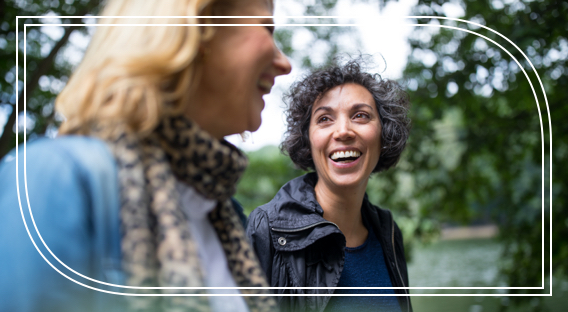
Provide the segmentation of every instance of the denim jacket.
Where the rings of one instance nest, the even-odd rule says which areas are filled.
[[[120,248],[119,191],[116,165],[113,157],[105,143],[95,138],[74,136],[53,139],[39,139],[27,144],[26,150],[20,145],[17,157],[15,149],[0,161],[0,279],[0,312],[17,311],[124,311],[125,297],[104,292],[126,292],[126,289],[109,286],[89,279],[97,280],[104,283],[124,285],[124,279],[120,264],[121,254]]]

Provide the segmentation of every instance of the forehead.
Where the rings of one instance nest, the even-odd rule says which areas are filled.
[[[372,95],[366,88],[358,84],[352,83],[347,83],[335,87],[322,94],[314,103],[312,110],[316,109],[323,106],[336,106],[343,105],[362,104],[366,104],[370,105],[372,109],[376,109],[374,103],[375,103]]]

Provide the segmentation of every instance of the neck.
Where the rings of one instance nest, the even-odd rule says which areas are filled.
[[[366,239],[368,232],[363,223],[361,209],[367,183],[363,185],[352,188],[330,188],[318,178],[315,188],[316,199],[324,211],[323,218],[336,224],[346,237],[347,247],[356,247],[362,245]]]

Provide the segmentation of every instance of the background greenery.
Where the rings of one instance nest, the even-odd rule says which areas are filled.
[[[568,3],[559,1],[504,2],[496,1],[467,1],[462,4],[465,12],[464,19],[471,20],[503,33],[527,55],[536,68],[547,94],[550,118],[541,92],[537,92],[540,108],[535,102],[528,81],[509,56],[492,44],[475,36],[445,29],[433,34],[426,28],[417,28],[410,41],[413,51],[404,74],[405,82],[411,91],[414,107],[412,116],[414,127],[405,160],[409,162],[408,169],[397,170],[393,175],[408,174],[415,177],[411,197],[416,203],[418,215],[434,217],[440,221],[457,221],[466,222],[479,218],[488,218],[500,226],[500,239],[504,245],[502,257],[511,261],[501,267],[506,284],[512,286],[541,286],[542,254],[543,243],[548,246],[548,235],[542,236],[542,230],[548,234],[550,229],[548,208],[543,217],[541,197],[544,197],[544,207],[549,207],[550,182],[554,186],[552,191],[552,214],[556,222],[552,230],[552,271],[566,277],[568,246],[562,242],[568,235],[568,212],[565,208],[565,196],[560,196],[566,185],[564,167],[560,165],[567,147],[566,124],[560,121],[567,112],[564,104],[567,84],[566,63],[568,56],[567,25]],[[522,55],[503,39],[488,31],[474,27],[467,27],[495,40],[506,47],[528,72],[531,82],[538,87],[539,82]],[[440,15],[443,1],[421,1],[414,11],[418,15]],[[545,248],[545,273],[550,270],[548,248]],[[425,62],[421,54],[435,55],[435,62]],[[551,182],[549,178],[550,157],[555,165]],[[549,148],[551,132],[555,140],[551,156]],[[457,25],[450,21],[443,21],[442,25]],[[525,303],[528,298],[515,299]],[[538,303],[534,309],[544,309]],[[434,23],[428,19],[423,23]]]
[[[542,284],[542,230],[552,233],[552,267],[555,285],[563,285],[568,276],[568,212],[566,208],[567,170],[562,164],[568,153],[568,124],[564,120],[568,113],[566,104],[568,44],[568,1],[453,0],[464,10],[463,19],[473,21],[500,32],[520,47],[536,68],[546,91],[550,118],[536,77],[526,60],[513,46],[489,31],[460,22],[417,19],[416,23],[454,26],[478,32],[496,41],[512,53],[526,70],[537,92],[539,103],[537,107],[528,81],[511,58],[496,46],[472,34],[438,27],[417,27],[409,38],[412,51],[401,82],[408,90],[413,104],[411,115],[414,125],[408,145],[397,168],[372,177],[368,189],[372,202],[394,211],[404,233],[409,258],[419,257],[424,244],[436,242],[440,225],[491,222],[500,226],[497,281],[510,286],[538,286]],[[0,6],[0,108],[11,113],[0,139],[0,158],[15,145],[14,120],[25,117],[14,109],[16,97],[28,99],[28,117],[32,125],[28,131],[32,136],[55,130],[58,124],[52,102],[67,80],[72,65],[62,54],[74,32],[88,33],[83,27],[60,28],[61,36],[54,38],[38,28],[29,28],[27,46],[27,95],[23,95],[23,83],[14,81],[17,69],[22,80],[24,69],[15,67],[15,16],[60,15],[96,15],[100,2],[79,0],[27,1],[5,0]],[[266,147],[248,154],[252,163],[240,183],[237,197],[248,211],[269,201],[285,182],[301,174],[276,147]],[[337,27],[305,27],[313,38],[307,48],[295,49],[293,42],[299,28],[282,29],[276,32],[276,38],[285,53],[300,62],[305,70],[330,62],[342,48],[340,39],[353,30]],[[413,300],[417,311],[453,311],[466,309],[470,311],[493,310],[559,310],[551,298],[512,297],[508,299],[480,298],[440,298],[418,297]],[[412,13],[419,16],[443,16],[445,2],[419,0]],[[337,0],[320,0],[304,6],[305,15],[334,15]],[[548,246],[545,251],[544,268],[548,279],[550,257]],[[23,24],[38,20],[20,19],[19,36],[23,37]],[[550,228],[548,206],[552,208],[554,227]],[[23,42],[18,43],[19,58],[23,59]],[[373,5],[385,5],[375,0],[359,0]],[[554,139],[551,155],[549,148],[551,133]],[[548,172],[554,164],[551,182]],[[550,239],[544,235],[544,243],[547,247]],[[546,210],[542,216],[542,196]],[[566,293],[555,289],[555,296]],[[321,54],[314,53],[317,44]],[[552,185],[552,206],[549,200]]]
[[[38,23],[38,19],[20,18],[18,51],[20,62],[20,67],[16,69],[16,16],[39,16],[48,14],[56,16],[78,16],[93,15],[98,13],[100,2],[85,0],[21,1],[8,0],[0,2],[0,71],[2,75],[0,79],[0,109],[8,112],[9,117],[0,136],[0,158],[15,146],[15,132],[23,132],[23,129],[14,129],[15,121],[17,116],[23,117],[23,105],[19,105],[17,112],[15,108],[16,96],[20,103],[24,103],[24,96],[27,100],[27,108],[29,124],[27,131],[33,136],[56,128],[58,123],[54,109],[54,98],[64,86],[71,72],[72,64],[61,53],[69,44],[71,36],[76,32],[87,34],[85,27],[70,26],[53,28],[61,34],[56,39],[49,35],[39,27],[28,27],[27,38],[27,95],[23,91],[23,48],[24,24]],[[82,19],[63,19],[58,23],[82,23]],[[19,81],[15,82],[16,70],[18,70]]]

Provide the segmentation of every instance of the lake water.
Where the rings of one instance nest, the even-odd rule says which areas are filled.
[[[492,239],[472,239],[468,240],[453,240],[441,241],[425,246],[421,246],[415,249],[408,267],[411,287],[475,287],[506,286],[498,281],[499,266],[503,264],[500,260],[503,245]],[[412,293],[424,293],[424,290],[412,290]]]
[[[493,239],[469,239],[467,240],[452,240],[440,241],[427,246],[416,247],[412,255],[412,260],[408,264],[410,287],[507,287],[499,275],[499,268],[504,262],[501,256],[502,244]],[[568,280],[564,278],[553,278],[553,297],[534,297],[519,301],[519,297],[471,296],[467,297],[459,296],[415,296],[411,298],[414,312],[452,312],[456,311],[475,312],[530,312],[534,311],[561,312],[568,311]],[[480,294],[493,292],[490,290],[469,290],[411,290],[410,294],[426,294],[433,293],[442,294],[476,293]],[[548,285],[550,279],[546,278],[544,285]],[[545,292],[549,291],[547,286]],[[540,291],[535,289],[535,293]]]

